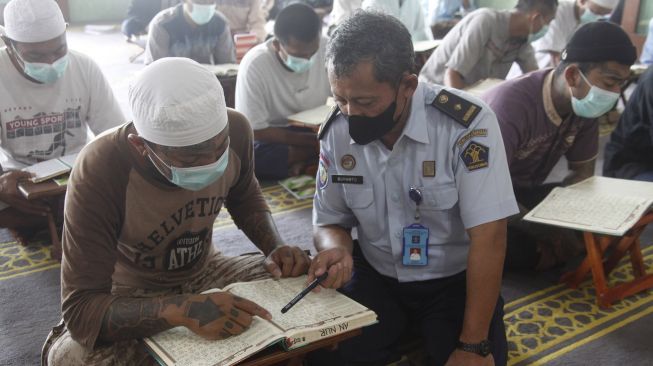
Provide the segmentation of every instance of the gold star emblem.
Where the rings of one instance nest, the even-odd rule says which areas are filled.
[[[462,108],[461,104],[456,104],[454,107],[454,108],[456,111],[460,111]]]

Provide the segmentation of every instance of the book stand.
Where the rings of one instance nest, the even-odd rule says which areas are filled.
[[[609,308],[612,303],[642,291],[653,288],[653,274],[646,274],[639,238],[647,225],[653,222],[653,212],[649,211],[629,230],[621,237],[600,234],[584,231],[584,239],[587,255],[581,264],[575,271],[567,273],[560,280],[572,288],[577,288],[590,271],[596,291],[597,303],[601,308]],[[630,257],[634,278],[627,282],[609,288],[606,278],[628,252]],[[613,248],[612,254],[605,259],[607,248]]]
[[[25,198],[29,200],[55,198],[66,193],[66,185],[61,186],[59,185],[51,179],[50,180],[38,183],[33,183],[29,181],[19,182],[19,190]],[[51,258],[61,262],[62,250],[61,242],[58,235],[56,222],[52,213],[60,211],[58,206],[59,200],[54,200],[55,203],[50,204],[51,209],[51,213],[48,214],[48,227],[52,245]]]

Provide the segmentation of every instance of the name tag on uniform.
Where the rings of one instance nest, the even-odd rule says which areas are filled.
[[[423,225],[417,224],[413,224],[403,228],[403,248],[402,263],[407,266],[424,266],[428,264],[428,251],[429,229]]]
[[[339,175],[332,175],[331,178],[332,183],[337,184],[363,184],[363,176],[340,175]]]

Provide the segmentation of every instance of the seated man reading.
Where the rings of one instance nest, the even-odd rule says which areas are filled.
[[[137,340],[176,326],[184,326],[206,339],[222,339],[242,332],[250,325],[253,315],[270,318],[264,306],[225,293],[199,294],[211,288],[221,288],[228,284],[275,276],[296,276],[307,272],[309,257],[298,248],[285,245],[278,233],[253,173],[252,132],[243,115],[226,108],[222,88],[213,74],[194,61],[183,58],[167,58],[153,63],[136,79],[129,92],[134,121],[98,138],[81,152],[71,176],[65,214],[61,279],[63,324],[55,328],[46,341],[43,356],[50,365],[130,364],[138,365],[152,361]],[[264,254],[225,257],[213,247],[213,223],[224,204],[236,224]]]
[[[583,180],[593,175],[598,151],[598,117],[611,110],[619,98],[621,87],[630,74],[630,67],[636,59],[636,51],[627,34],[617,25],[607,22],[591,22],[579,28],[572,37],[561,55],[561,63],[554,69],[547,69],[505,82],[485,93],[483,98],[493,109],[497,115],[504,142],[515,194],[524,214],[536,206],[557,185],[569,185]],[[522,222],[519,217],[509,223],[506,265],[512,267],[545,269],[558,264],[577,253],[579,244],[572,232]],[[542,184],[562,156],[566,157],[570,171],[563,181],[550,184]]]
[[[20,242],[24,243],[38,230],[47,227],[46,216],[52,206],[40,201],[28,201],[18,192],[17,185],[19,180],[26,179],[30,176],[19,170],[36,163],[80,151],[89,140],[88,131],[97,134],[125,122],[124,117],[105,78],[96,63],[84,55],[68,49],[66,38],[66,23],[59,7],[55,1],[30,0],[12,0],[4,8],[5,34],[1,36],[6,46],[0,52],[0,227],[10,228]]]
[[[146,64],[164,57],[187,57],[203,64],[236,63],[235,48],[228,22],[222,14],[216,11],[216,0],[184,0],[181,4],[164,10],[156,15],[150,24],[148,41],[146,46],[145,59]]]
[[[560,61],[561,52],[577,28],[582,25],[591,22],[600,20],[601,18],[610,14],[617,4],[619,0],[577,0],[571,1],[567,0],[565,1],[560,1],[555,17],[545,35],[540,39],[532,43],[539,68],[553,67],[557,66]]]
[[[429,58],[420,73],[420,80],[462,89],[486,78],[505,79],[513,62],[517,62],[524,73],[536,70],[537,65],[530,42],[543,36],[556,11],[558,0],[519,0],[514,9],[510,10],[479,9],[465,16],[444,38],[442,43]]]
[[[261,5],[260,0],[217,0],[217,8],[228,20],[232,35],[243,33],[250,33],[256,35],[257,42],[261,42],[265,40],[267,34],[264,28],[266,23],[265,16],[265,12]]]
[[[235,108],[248,118],[254,131],[255,146],[256,176],[260,179],[279,179],[299,174],[307,167],[316,163],[318,154],[318,143],[315,133],[308,129],[288,126],[287,116],[323,105],[331,93],[324,64],[324,53],[326,41],[321,35],[321,21],[312,8],[303,4],[293,4],[284,8],[277,17],[274,29],[275,37],[249,51],[242,60],[236,85]]]

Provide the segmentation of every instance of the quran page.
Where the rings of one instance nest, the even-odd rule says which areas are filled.
[[[653,196],[648,197],[641,195],[629,195],[629,190],[617,189],[613,186],[611,190],[601,189],[593,189],[593,186],[586,183],[585,185],[579,184],[565,188],[559,187],[555,188],[543,201],[524,217],[524,220],[574,229],[609,235],[621,236],[633,226],[649,208],[653,202]]]
[[[239,335],[217,341],[207,340],[195,334],[185,327],[177,327],[160,333],[144,340],[146,345],[152,352],[161,364],[170,366],[175,365],[184,366],[188,365],[199,366],[225,366],[234,364],[263,349],[282,338],[280,330],[268,322],[258,317],[254,317],[250,328]]]
[[[77,154],[72,154],[64,156],[40,162],[25,168],[22,170],[35,174],[30,180],[35,183],[38,183],[69,172],[74,164]]]
[[[286,332],[286,347],[295,348],[320,339],[325,338],[368,325],[376,323],[376,314],[367,308],[333,289],[321,289],[320,293],[311,292],[298,302],[285,314],[281,314],[281,309],[302,290],[306,287],[306,275],[294,278],[286,278],[279,280],[272,279],[260,281],[238,283],[228,286],[224,290],[255,302],[270,312],[273,317],[271,321]]]
[[[333,109],[336,104],[333,98],[329,97],[324,105],[304,111],[288,116],[288,120],[308,126],[318,126],[322,124],[329,116]]]

